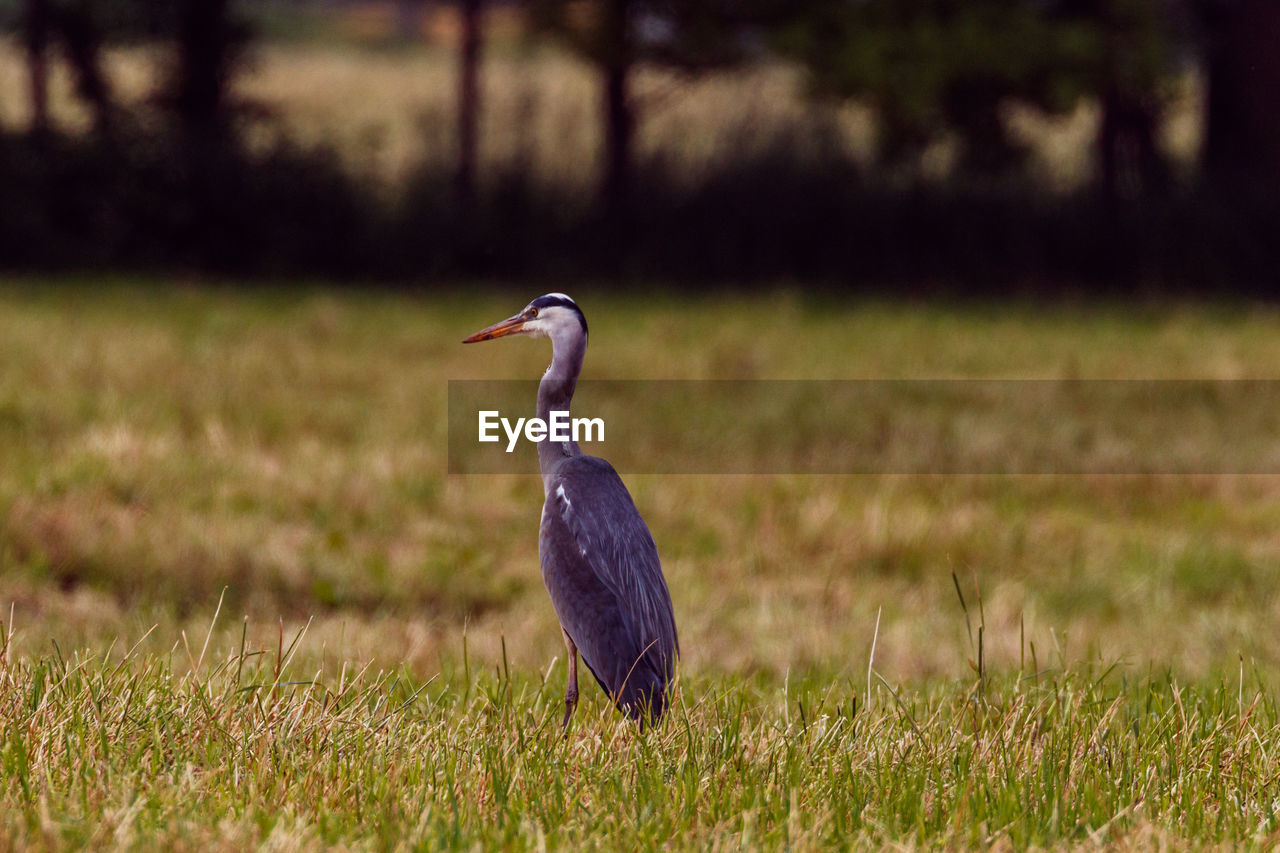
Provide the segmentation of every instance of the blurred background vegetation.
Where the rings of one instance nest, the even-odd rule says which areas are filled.
[[[519,2],[396,0],[0,0],[0,268],[11,270],[149,270],[365,281],[442,279],[469,276],[753,283],[782,279],[897,291],[943,288],[966,292],[1073,290],[1272,293],[1280,254],[1275,233],[1280,165],[1280,6],[1266,0],[530,0]]]

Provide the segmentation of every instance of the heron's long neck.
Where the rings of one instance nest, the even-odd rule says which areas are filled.
[[[553,360],[539,384],[537,407],[538,417],[549,423],[551,411],[561,411],[568,412],[584,359],[586,346],[586,334],[579,333],[569,337],[553,337]],[[576,441],[554,442],[548,440],[538,443],[540,468],[545,480],[565,458],[582,455]]]

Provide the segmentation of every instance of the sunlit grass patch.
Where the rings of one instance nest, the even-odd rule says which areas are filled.
[[[760,688],[736,677],[681,679],[678,702],[660,727],[638,731],[592,695],[564,737],[559,730],[560,698],[552,683],[502,665],[495,671],[458,666],[430,679],[350,664],[309,670],[303,663],[308,637],[282,634],[268,647],[181,635],[168,655],[139,655],[120,646],[101,653],[57,652],[0,663],[0,803],[0,836],[9,844],[59,847],[193,844],[228,848],[248,844],[541,848],[598,847],[817,846],[912,844],[931,846],[1193,843],[1269,845],[1277,836],[1274,753],[1280,744],[1275,688],[1244,671],[1236,684],[1188,686],[1160,673],[1130,680],[1111,667],[1081,661],[914,687],[805,679]]]
[[[539,576],[536,535],[542,488],[536,476],[447,476],[444,406],[448,379],[536,379],[549,357],[543,341],[477,351],[457,341],[535,294],[480,294],[468,283],[435,294],[13,282],[0,291],[0,611],[7,633],[0,682],[0,846],[383,846],[560,848],[854,846],[1274,846],[1277,738],[1279,481],[1273,476],[626,476],[658,544],[674,601],[683,651],[678,709],[660,729],[640,734],[622,721],[591,684],[567,741],[556,732],[565,680],[561,636]],[[1280,320],[1270,307],[888,304],[782,291],[750,297],[699,297],[659,288],[625,293],[575,291],[592,324],[586,378],[976,378],[1271,377],[1280,372]],[[659,433],[669,416],[656,409],[643,417]]]
[[[476,296],[466,286],[431,295],[139,288],[118,282],[88,286],[9,285],[0,315],[0,447],[8,464],[0,471],[3,579],[12,600],[50,602],[25,619],[37,649],[59,624],[39,620],[90,599],[109,606],[81,638],[135,629],[125,614],[140,610],[186,618],[226,593],[229,607],[261,617],[341,623],[373,617],[444,626],[469,625],[474,646],[489,655],[505,631],[521,668],[539,668],[561,647],[537,572],[536,527],[541,491],[536,477],[447,477],[444,439],[447,380],[462,378],[537,378],[548,355],[537,341],[475,353],[456,342],[529,296]],[[1155,659],[1193,678],[1230,668],[1241,652],[1269,667],[1279,658],[1270,585],[1280,513],[1273,477],[916,477],[627,476],[628,484],[656,536],[670,578],[689,664],[721,671],[856,670],[878,608],[885,608],[886,658],[903,677],[947,674],[956,656],[933,641],[954,631],[951,571],[986,590],[994,623],[1025,628],[1044,647],[1051,631],[1129,660]],[[593,327],[585,378],[740,378],[1268,377],[1280,368],[1274,312],[1251,308],[1062,305],[1058,308],[881,304],[793,293],[702,299],[674,292],[611,294],[579,290]],[[369,642],[368,651],[389,665],[398,649]],[[661,436],[666,415],[655,409],[641,419]],[[771,438],[783,450],[807,434],[782,431]],[[1014,654],[1007,641],[993,640],[995,654]]]

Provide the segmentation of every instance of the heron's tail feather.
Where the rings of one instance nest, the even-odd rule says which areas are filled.
[[[670,686],[673,674],[673,667],[665,664],[662,656],[651,653],[644,653],[627,674],[618,689],[612,692],[616,706],[631,718],[640,722],[657,723],[663,715],[669,703]]]

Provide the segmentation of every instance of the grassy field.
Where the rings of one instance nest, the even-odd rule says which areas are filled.
[[[0,847],[509,846],[513,848],[958,845],[1271,846],[1278,842],[1280,477],[628,476],[665,561],[684,649],[678,708],[663,727],[641,734],[620,721],[590,685],[568,739],[556,732],[564,681],[563,646],[536,567],[537,478],[445,475],[446,380],[537,377],[548,358],[546,343],[517,340],[464,348],[457,341],[537,294],[481,294],[466,284],[427,295],[296,290],[7,281],[0,293],[0,600],[5,637],[0,670]],[[785,291],[755,297],[577,293],[593,329],[587,378],[1275,378],[1280,371],[1280,311],[1248,305],[962,306],[839,300]]]

